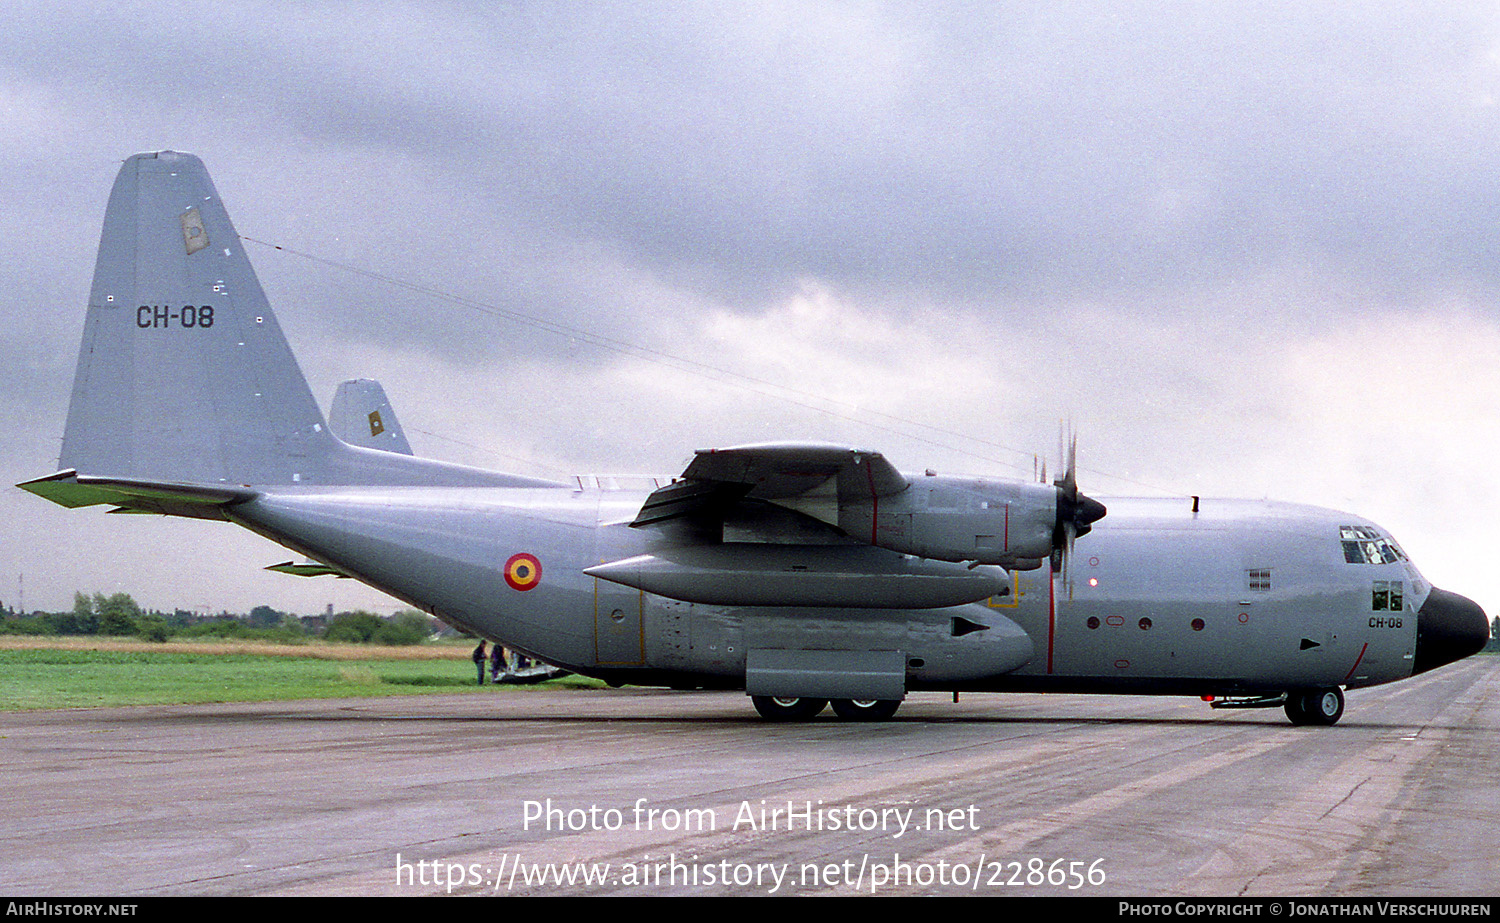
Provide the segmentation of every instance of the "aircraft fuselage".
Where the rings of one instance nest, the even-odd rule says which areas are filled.
[[[629,526],[648,492],[559,487],[477,489],[473,488],[280,488],[229,510],[234,520],[459,625],[557,665],[621,682],[742,687],[750,650],[878,650],[900,653],[909,689],[1126,691],[1240,695],[1307,687],[1375,685],[1412,675],[1417,643],[1418,613],[1432,588],[1403,554],[1348,561],[1340,536],[1356,528],[1384,535],[1360,517],[1316,508],[1255,501],[1203,500],[1195,513],[1189,499],[1107,501],[1111,513],[1080,543],[1067,577],[1050,567],[1011,572],[1009,592],[964,605],[928,608],[709,605],[670,599],[582,573],[586,568],[671,546],[657,531]]]

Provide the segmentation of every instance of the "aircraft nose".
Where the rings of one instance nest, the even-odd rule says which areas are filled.
[[[1436,668],[1477,653],[1487,644],[1490,636],[1490,625],[1485,613],[1477,603],[1459,594],[1433,588],[1418,613],[1417,637],[1413,665],[1413,675]]]

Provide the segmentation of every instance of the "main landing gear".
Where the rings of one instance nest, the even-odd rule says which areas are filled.
[[[751,696],[753,704],[759,714],[767,720],[781,722],[808,721],[818,716],[829,703],[826,699],[795,697]],[[857,721],[883,721],[892,717],[901,704],[899,700],[866,700],[834,699],[832,703],[834,711],[842,720]]]
[[[862,700],[836,699],[831,702],[834,711],[840,719],[852,721],[884,721],[892,717],[901,704],[900,700]]]

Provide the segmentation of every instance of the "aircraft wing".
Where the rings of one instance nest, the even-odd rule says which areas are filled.
[[[1008,592],[1010,575],[998,567],[973,567],[974,534],[965,549],[946,558],[913,555],[886,546],[897,528],[878,529],[874,524],[876,509],[888,503],[899,506],[911,483],[879,453],[852,447],[822,444],[774,443],[698,451],[679,479],[649,495],[631,526],[665,527],[669,540],[651,546],[648,552],[586,568],[584,574],[674,599],[703,604],[789,610],[816,607],[871,609],[926,609],[962,605]],[[894,673],[904,675],[904,660],[898,659]],[[902,529],[912,516],[896,514]]]
[[[835,510],[839,501],[885,497],[904,491],[910,484],[880,453],[851,447],[813,443],[767,443],[697,451],[679,480],[650,494],[632,525],[643,526],[689,515],[712,514],[741,499],[769,501],[818,516],[818,507],[827,505]]]

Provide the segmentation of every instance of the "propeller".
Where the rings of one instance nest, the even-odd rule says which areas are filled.
[[[1062,451],[1064,435],[1060,428],[1059,441],[1059,454],[1062,459],[1063,475],[1052,483],[1057,491],[1056,508],[1056,524],[1053,537],[1054,554],[1060,557],[1060,568],[1065,584],[1071,587],[1070,566],[1076,538],[1091,531],[1092,524],[1105,516],[1107,509],[1102,503],[1084,495],[1078,490],[1076,461],[1077,449],[1077,433],[1067,433],[1066,452]]]

